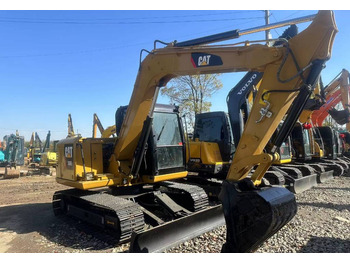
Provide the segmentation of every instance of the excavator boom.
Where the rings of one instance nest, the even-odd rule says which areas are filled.
[[[68,137],[74,137],[75,135],[74,130],[73,123],[72,119],[71,114],[68,114]]]

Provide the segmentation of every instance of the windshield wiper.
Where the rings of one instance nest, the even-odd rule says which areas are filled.
[[[158,142],[161,136],[166,124],[167,124],[168,119],[166,119],[164,124],[163,125],[159,134],[157,138],[157,142]]]

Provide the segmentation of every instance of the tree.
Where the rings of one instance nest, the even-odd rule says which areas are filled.
[[[194,124],[195,114],[206,112],[210,111],[211,103],[209,100],[213,94],[222,88],[223,84],[219,78],[220,74],[207,74],[203,75],[182,76],[175,78],[169,82],[167,86],[161,89],[161,94],[166,96],[170,98],[170,102],[179,105],[181,113],[186,115],[186,118],[190,126],[190,127],[194,128]]]

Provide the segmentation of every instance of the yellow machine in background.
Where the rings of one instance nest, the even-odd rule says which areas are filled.
[[[40,161],[42,150],[42,142],[37,133],[38,132],[33,132],[31,138],[29,145],[28,153],[27,154],[27,158],[28,164],[33,166],[38,166]]]
[[[96,113],[93,116],[93,126],[92,137],[95,138],[96,138],[97,134],[97,128],[99,129],[101,136],[101,138],[108,138],[111,136],[113,136],[114,137],[116,133],[116,125],[110,126],[105,129],[104,128],[99,119]]]
[[[206,45],[211,43],[239,37],[244,31],[235,31],[183,42],[173,42],[162,48],[156,48],[145,57],[141,63],[133,91],[118,138],[91,138],[71,137],[58,142],[59,160],[56,181],[74,188],[54,193],[53,206],[56,215],[69,214],[114,232],[119,241],[129,241],[133,233],[130,250],[134,252],[150,252],[159,251],[211,229],[222,224],[224,215],[227,228],[226,243],[223,248],[223,252],[248,252],[256,250],[259,245],[285,225],[296,213],[295,196],[283,187],[266,187],[261,184],[262,178],[273,162],[279,158],[278,149],[286,138],[289,129],[297,120],[305,103],[309,97],[325,63],[330,57],[333,40],[337,30],[332,11],[320,11],[308,28],[288,41],[283,40],[281,45],[273,47],[253,43],[249,45]],[[215,189],[221,188],[219,199],[209,199],[208,194],[200,185],[187,182],[185,141],[181,122],[176,108],[164,106],[157,109],[156,102],[158,90],[175,76],[243,71],[249,70],[264,72],[264,78],[258,91],[240,140],[236,147],[226,180]],[[285,120],[272,144],[270,151],[265,151],[265,146],[285,116]],[[307,17],[296,22],[309,20],[314,17]],[[254,173],[249,172],[256,166]]]
[[[56,167],[58,162],[57,157],[57,144],[59,141],[58,140],[54,141],[53,142],[53,146],[52,151],[50,148],[49,151],[46,151],[41,154],[40,165],[43,166],[49,166]]]

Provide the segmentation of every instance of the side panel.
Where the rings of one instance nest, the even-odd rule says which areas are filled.
[[[58,145],[58,163],[56,175],[57,177],[69,180],[76,180],[75,175],[75,169],[74,164],[75,160],[74,153],[74,146],[75,144],[73,140],[65,142],[60,142]]]

